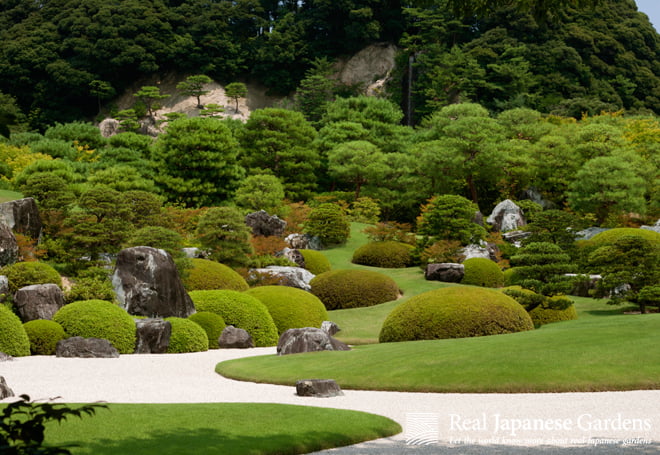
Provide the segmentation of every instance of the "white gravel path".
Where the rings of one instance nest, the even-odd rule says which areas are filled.
[[[402,425],[405,432],[390,438],[322,452],[335,455],[352,454],[451,454],[455,455],[506,454],[533,454],[546,455],[558,453],[606,455],[615,454],[660,454],[660,391],[544,394],[451,394],[356,391],[346,390],[344,396],[324,399],[298,397],[293,387],[233,381],[214,373],[215,365],[221,361],[245,356],[274,354],[275,348],[258,348],[249,350],[214,350],[200,353],[156,355],[124,355],[117,359],[84,359],[31,356],[0,363],[0,373],[16,394],[28,394],[33,400],[59,397],[62,402],[76,403],[100,401],[126,403],[263,402],[312,405],[365,411],[389,417]],[[425,438],[430,444],[409,444],[413,438]]]

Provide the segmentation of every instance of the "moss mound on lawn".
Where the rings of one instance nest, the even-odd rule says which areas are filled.
[[[401,268],[410,266],[413,262],[412,252],[415,248],[411,245],[395,241],[375,241],[364,245],[355,250],[352,259],[352,263],[375,267],[388,268]]]
[[[366,270],[334,270],[319,275],[310,281],[311,292],[319,298],[328,310],[371,306],[398,299],[400,291],[396,282],[389,277],[379,272]]]
[[[33,355],[54,355],[56,351],[57,342],[68,337],[60,324],[54,321],[50,320],[39,319],[26,322],[24,328],[30,341],[30,350]]]
[[[189,319],[174,317],[164,318],[171,323],[172,330],[168,347],[167,353],[185,353],[207,351],[209,348],[209,342],[207,334],[201,326]]]
[[[464,269],[464,276],[461,282],[461,284],[495,288],[496,287],[502,287],[504,284],[504,276],[498,265],[492,260],[484,258],[471,258],[463,261]]]
[[[263,347],[276,345],[278,341],[278,335],[277,328],[266,306],[258,299],[245,293],[231,290],[200,290],[189,293],[197,311],[202,312],[212,312],[222,317],[226,325],[231,325],[245,330],[251,335],[256,347]]]
[[[320,274],[331,270],[331,265],[328,259],[322,252],[314,250],[305,249],[301,249],[298,251],[302,254],[305,261],[305,268],[315,275],[319,275]]]
[[[0,352],[16,357],[30,355],[30,341],[22,323],[19,317],[3,304],[0,304]]]
[[[578,315],[574,305],[571,305],[564,309],[548,308],[542,305],[530,311],[529,313],[536,328],[537,327],[551,323],[578,319]]]
[[[196,258],[192,260],[192,266],[188,271],[188,275],[184,281],[184,285],[187,291],[202,290],[209,290],[226,289],[240,291],[247,290],[249,287],[244,278],[231,268],[223,264],[209,260]]]
[[[92,337],[106,339],[122,354],[134,353],[136,341],[136,325],[132,316],[119,306],[107,301],[99,300],[86,300],[71,303],[59,309],[52,318],[63,327],[68,336],[80,336],[86,338]]]
[[[218,314],[211,312],[198,312],[189,316],[188,319],[196,323],[203,328],[207,335],[208,339],[208,345],[209,349],[219,349],[219,345],[218,340],[223,331],[226,326],[223,318]]]
[[[314,295],[309,292],[296,288],[284,286],[263,286],[250,289],[245,293],[258,299],[266,306],[274,321],[280,335],[285,331],[291,328],[314,327],[319,328],[324,320],[328,320],[328,315],[325,307],[321,301]]]
[[[608,244],[614,244],[619,239],[625,236],[635,236],[643,238],[656,246],[656,248],[660,248],[660,233],[646,229],[632,228],[614,228],[600,233],[596,235],[589,240],[579,241],[579,244],[585,246],[600,246]]]
[[[449,287],[426,292],[413,297],[395,308],[388,316],[383,324],[379,338],[379,342],[389,342],[472,337],[509,333],[534,329],[531,318],[522,306],[513,299],[496,290],[464,287]]]
[[[37,284],[44,284],[51,283],[62,287],[61,276],[53,267],[45,263],[37,262],[19,262],[5,267],[0,270],[0,274],[7,276],[10,293],[13,294],[19,289],[26,286]]]

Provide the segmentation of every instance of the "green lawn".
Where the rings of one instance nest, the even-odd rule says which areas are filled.
[[[8,202],[11,201],[23,198],[22,194],[17,192],[6,190],[0,190],[0,203]]]
[[[360,412],[313,407],[275,404],[205,403],[201,404],[110,404],[108,409],[99,409],[95,416],[69,419],[61,424],[54,423],[49,426],[46,436],[47,443],[53,445],[76,444],[80,446],[72,449],[74,455],[114,455],[121,454],[144,455],[219,454],[301,454],[393,435],[402,431],[398,424],[384,417]]]

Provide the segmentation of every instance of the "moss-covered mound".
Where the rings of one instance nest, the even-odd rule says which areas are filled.
[[[375,267],[388,268],[400,268],[407,267],[413,264],[412,252],[415,248],[411,245],[395,241],[378,241],[371,242],[360,247],[354,252],[352,259],[352,263]]]
[[[258,299],[245,293],[231,290],[200,290],[189,293],[197,311],[202,312],[211,312],[222,317],[226,325],[231,325],[245,330],[251,335],[256,347],[263,347],[276,345],[278,341],[278,333],[277,328],[266,306]]]
[[[304,249],[299,249],[300,252],[305,260],[305,268],[315,275],[319,275],[320,274],[331,270],[331,265],[328,259],[322,252],[314,250]]]
[[[522,279],[522,278],[515,267],[511,267],[503,271],[504,286],[514,286],[518,284]]]
[[[223,318],[219,315],[211,312],[199,312],[191,315],[187,318],[201,326],[206,333],[208,338],[208,349],[219,349],[218,341],[220,336],[226,325]]]
[[[400,291],[395,281],[383,274],[375,271],[365,270],[334,270],[319,275],[310,281],[311,292],[319,298],[328,310],[363,307],[375,305],[397,299]]]
[[[320,300],[312,294],[303,290],[296,288],[284,286],[261,286],[246,291],[247,294],[260,300],[268,309],[277,328],[279,335],[291,328],[314,327],[320,327],[323,321],[328,319],[326,308]]]
[[[600,233],[596,235],[589,240],[579,242],[580,245],[589,246],[600,246],[608,244],[614,244],[619,239],[625,236],[635,236],[643,238],[656,246],[656,248],[660,248],[660,233],[646,229],[630,228],[615,228]]]
[[[22,323],[17,315],[4,305],[0,303],[0,352],[17,357],[30,355],[30,341]]]
[[[67,337],[65,332],[61,325],[54,321],[50,320],[39,319],[26,322],[24,328],[30,341],[30,350],[33,355],[54,355],[56,351],[57,342]]]
[[[35,284],[41,284],[52,283],[62,287],[61,278],[58,272],[48,264],[39,262],[19,262],[5,267],[0,270],[0,274],[7,276],[9,283],[9,290],[12,295],[19,289],[23,287]]]
[[[87,300],[70,303],[59,309],[53,316],[53,320],[61,325],[69,337],[80,336],[86,338],[92,337],[106,339],[122,354],[134,353],[136,341],[136,327],[133,317],[120,307],[110,302],[101,300]]]
[[[462,284],[493,288],[498,287],[502,287],[504,284],[504,277],[503,273],[497,264],[490,259],[482,258],[471,258],[463,261],[464,269],[464,276],[461,282]]]
[[[183,353],[207,351],[209,348],[209,342],[207,334],[201,326],[191,320],[177,317],[164,318],[171,323],[172,330],[168,347],[167,353]]]
[[[184,285],[187,291],[202,290],[211,290],[226,289],[240,291],[247,290],[249,287],[244,278],[231,268],[223,264],[214,261],[196,258],[192,260],[192,267],[188,271],[188,275],[184,281]]]
[[[535,327],[538,327],[549,323],[565,321],[578,319],[578,315],[574,305],[571,305],[563,309],[557,309],[540,305],[529,312]]]
[[[578,316],[572,300],[568,296],[560,295],[550,297],[539,294],[531,290],[522,288],[521,286],[515,285],[501,289],[501,292],[513,298],[527,310],[536,328],[549,323],[578,319]]]
[[[388,342],[471,337],[510,333],[534,329],[531,318],[522,306],[513,299],[496,290],[465,287],[449,287],[426,292],[411,298],[394,309],[385,320],[379,336],[380,342]]]

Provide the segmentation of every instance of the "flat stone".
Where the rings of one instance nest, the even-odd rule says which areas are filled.
[[[296,381],[296,392],[298,396],[311,397],[325,398],[339,396],[344,396],[343,392],[335,380],[329,379],[307,379],[303,380]]]
[[[306,327],[302,328],[287,329],[281,336],[278,341],[277,350],[278,355],[284,355],[308,352],[325,351],[345,351],[350,350],[349,346],[335,339],[324,330],[318,328]]]
[[[115,349],[107,339],[76,337],[72,337],[58,341],[56,348],[56,357],[101,358],[118,358],[119,354],[116,348]]]
[[[242,349],[255,347],[252,337],[246,330],[239,328],[230,325],[230,326],[225,327],[218,340],[219,347],[222,349]]]
[[[433,264],[428,264],[425,270],[425,280],[436,281],[458,283],[462,280],[465,272],[465,268],[463,264],[453,263],[431,263]]]

